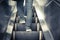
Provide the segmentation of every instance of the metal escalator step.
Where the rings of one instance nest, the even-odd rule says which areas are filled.
[[[16,31],[25,31],[26,29],[25,24],[18,24],[17,28],[16,26]],[[30,28],[33,30],[31,31],[37,31],[37,25],[34,23],[33,22]]]
[[[34,31],[30,32],[20,31],[16,31],[15,34],[15,40],[39,40],[39,32]]]
[[[35,23],[35,17],[32,17],[32,23]],[[27,19],[27,16],[24,16],[25,20]]]
[[[20,19],[19,23],[25,23],[27,16],[24,16],[25,19]],[[33,16],[32,21],[32,23],[35,23],[35,18]]]
[[[16,31],[25,31],[26,29],[25,28],[25,24],[18,24],[16,28]]]
[[[32,23],[35,23],[36,20],[34,20],[38,17],[32,17]],[[26,21],[27,16],[24,16],[25,18]],[[37,20],[37,24],[39,21],[40,20]]]
[[[37,25],[34,23],[32,23],[31,27],[32,31],[37,31]]]

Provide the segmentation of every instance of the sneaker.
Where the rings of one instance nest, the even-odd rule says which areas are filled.
[[[28,27],[26,27],[26,31],[29,32],[33,31]]]

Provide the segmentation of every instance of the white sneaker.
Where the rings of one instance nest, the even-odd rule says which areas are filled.
[[[27,32],[31,32],[33,30],[30,29],[26,29]]]
[[[20,18],[20,22],[18,23],[25,23],[25,19],[24,18]]]
[[[26,27],[26,31],[29,32],[33,31],[31,30],[30,27]]]

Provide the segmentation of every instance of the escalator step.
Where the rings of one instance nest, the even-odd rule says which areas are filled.
[[[17,28],[16,26],[16,31],[25,31],[26,29],[25,24],[18,24]],[[33,30],[31,31],[37,31],[37,25],[34,23],[33,22],[30,28]]]
[[[16,31],[15,34],[15,40],[39,40],[39,32],[34,31],[32,32],[28,32],[22,31],[24,32],[20,31]]]

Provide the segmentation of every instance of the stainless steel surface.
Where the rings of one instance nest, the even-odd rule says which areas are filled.
[[[18,31],[16,33],[15,40],[39,40],[39,33],[35,31],[31,32],[27,32],[23,31],[24,32]]]

